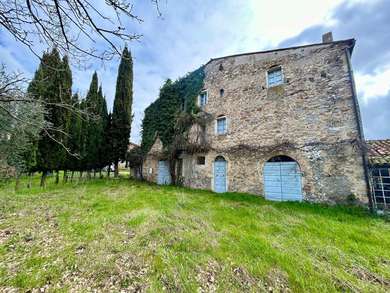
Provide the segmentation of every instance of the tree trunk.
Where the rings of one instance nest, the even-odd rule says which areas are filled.
[[[15,177],[16,181],[15,182],[15,191],[17,192],[20,188],[20,173],[17,171],[16,170]]]
[[[93,173],[94,173],[93,177],[96,178],[96,170],[94,169]]]
[[[60,171],[56,170],[56,175],[55,184],[58,184],[59,182],[59,172]]]
[[[66,170],[64,170],[63,181],[65,183],[67,183],[68,179],[68,171]]]
[[[29,190],[32,186],[32,172],[29,172],[28,175],[28,179],[27,188],[29,188]]]
[[[47,171],[42,171],[41,179],[40,183],[40,187],[45,187],[46,185],[46,183]]]
[[[103,176],[102,171],[103,170],[99,169],[99,178],[102,179],[103,179]]]
[[[74,175],[74,171],[72,171],[71,174],[71,180],[69,181],[73,182]]]
[[[80,171],[79,179],[81,180],[82,179],[83,171]]]
[[[89,169],[87,172],[87,179],[90,180],[91,178],[91,172]]]
[[[110,178],[111,169],[111,165],[112,164],[108,165],[107,174],[108,178]]]
[[[114,170],[114,177],[117,178],[119,174],[119,162],[117,161],[115,161]]]

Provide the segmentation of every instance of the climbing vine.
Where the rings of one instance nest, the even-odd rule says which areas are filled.
[[[203,86],[204,76],[204,65],[196,70],[175,81],[167,80],[160,90],[159,98],[148,107],[146,108],[142,126],[142,141],[141,145],[143,153],[147,154],[158,134],[164,146],[167,147],[173,142],[175,135],[175,126],[178,118],[181,112],[192,113],[196,113],[198,110],[196,104],[196,99]]]

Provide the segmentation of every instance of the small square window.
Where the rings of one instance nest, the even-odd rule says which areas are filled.
[[[217,118],[217,133],[218,135],[225,134],[226,134],[227,130],[226,119],[226,117],[220,117],[222,118]]]
[[[283,75],[281,67],[280,66],[278,67],[273,68],[267,71],[267,79],[268,87],[271,87],[283,84]]]
[[[198,156],[197,159],[197,164],[200,165],[205,165],[205,157],[203,156]]]
[[[207,91],[204,91],[200,93],[199,98],[199,104],[200,108],[204,108],[207,103],[208,96],[207,95]]]

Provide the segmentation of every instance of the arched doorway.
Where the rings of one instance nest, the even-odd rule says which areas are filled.
[[[226,192],[227,190],[227,163],[223,156],[217,156],[214,162],[214,191],[220,193]]]
[[[263,172],[264,184],[264,190],[265,198],[269,200],[280,201],[300,201],[303,199],[302,190],[302,174],[299,166],[297,162],[288,156],[275,156],[265,163]]]

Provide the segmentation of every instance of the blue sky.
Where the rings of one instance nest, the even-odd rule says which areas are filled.
[[[232,0],[216,0],[212,1],[200,0],[185,1],[179,0],[160,0],[161,17],[149,1],[137,0],[134,4],[135,13],[145,19],[141,24],[127,22],[126,28],[144,35],[141,40],[128,44],[134,59],[134,100],[133,109],[135,116],[133,123],[131,138],[133,142],[140,142],[140,128],[144,109],[157,98],[160,87],[167,78],[175,79],[197,68],[212,58],[231,54],[320,42],[322,33],[333,31],[334,39],[357,38],[357,43],[352,57],[366,139],[390,138],[390,0],[296,0],[292,1],[278,0],[269,1],[257,0],[236,1]],[[115,83],[119,59],[115,59],[110,62],[102,63],[95,60],[82,69],[75,63],[73,67],[73,90],[85,96],[93,71],[97,71],[110,107],[115,93]],[[25,48],[13,40],[7,33],[0,29],[0,57],[9,69],[24,72],[27,77],[31,77],[40,61]],[[95,1],[99,7],[104,1]],[[104,45],[98,42],[97,46]]]

